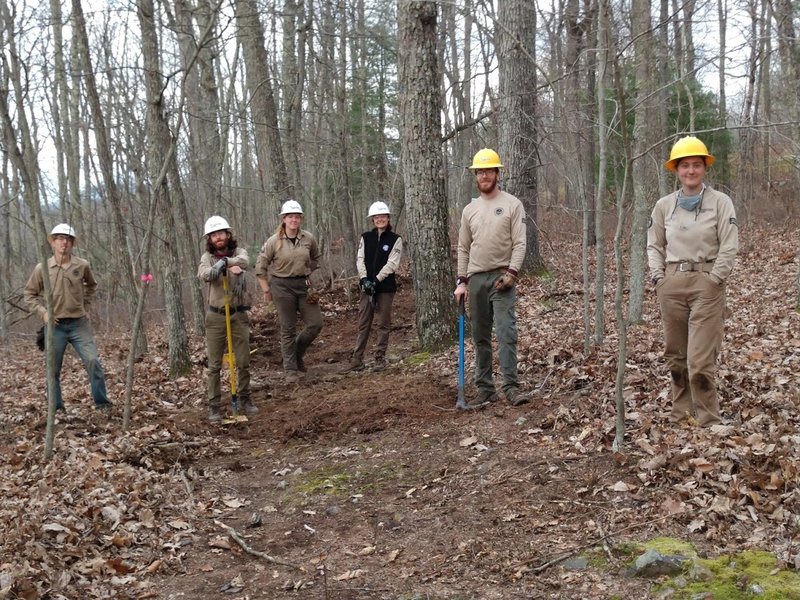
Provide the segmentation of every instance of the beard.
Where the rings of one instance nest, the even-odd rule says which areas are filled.
[[[484,180],[479,181],[478,186],[479,191],[484,194],[489,194],[494,191],[497,186],[497,180],[496,178],[489,181],[482,181]]]

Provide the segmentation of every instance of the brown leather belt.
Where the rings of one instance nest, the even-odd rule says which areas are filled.
[[[680,261],[678,262],[668,263],[667,268],[673,272],[712,272],[714,265],[714,261],[695,262],[691,261]]]

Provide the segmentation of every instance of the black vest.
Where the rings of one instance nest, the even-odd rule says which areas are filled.
[[[391,231],[384,231],[379,240],[377,230],[367,231],[362,235],[364,242],[364,259],[367,272],[367,277],[374,278],[386,264],[395,243],[399,236]],[[397,287],[394,273],[393,273],[377,284],[376,289],[376,293],[387,292],[396,292]]]

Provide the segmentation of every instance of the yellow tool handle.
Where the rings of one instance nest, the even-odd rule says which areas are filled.
[[[223,281],[224,297],[225,303],[224,305],[225,311],[226,330],[228,353],[228,359],[230,375],[231,394],[232,398],[236,398],[236,388],[237,384],[236,379],[236,367],[233,346],[231,323],[230,310],[230,301],[228,279],[227,274],[223,274]]]

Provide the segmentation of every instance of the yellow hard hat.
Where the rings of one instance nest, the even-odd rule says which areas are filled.
[[[494,168],[502,168],[503,166],[498,153],[493,150],[488,148],[485,148],[478,151],[474,156],[472,165],[468,168],[472,170]]]
[[[706,166],[709,167],[715,163],[715,157],[709,153],[705,144],[699,138],[692,136],[687,136],[678,140],[673,146],[670,153],[670,158],[664,165],[667,170],[676,171],[679,160],[683,158],[696,156],[704,158]]]

